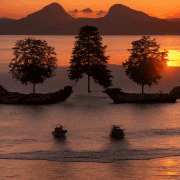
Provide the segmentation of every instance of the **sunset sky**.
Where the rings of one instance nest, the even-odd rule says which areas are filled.
[[[100,10],[107,11],[108,11],[111,6],[115,4],[122,4],[136,10],[142,11],[152,16],[161,17],[159,18],[164,18],[172,16],[180,17],[180,0],[170,0],[172,1],[166,0],[153,0],[149,1],[139,0],[110,0],[112,1],[106,0],[87,0],[89,1],[81,0],[58,0],[54,1],[48,0],[30,0],[32,1],[26,0],[0,0],[0,18],[5,17],[17,19],[24,17],[28,16],[27,15],[32,13],[41,9],[45,6],[55,2],[59,3],[67,12],[76,9],[80,11],[84,9],[89,8],[96,12]]]

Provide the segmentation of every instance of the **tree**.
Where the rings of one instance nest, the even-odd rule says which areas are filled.
[[[12,74],[13,78],[15,78],[20,81],[21,81],[22,84],[32,83],[34,85],[33,88],[33,93],[35,93],[35,85],[39,83],[43,83],[46,79],[51,77],[55,75],[54,71],[57,67],[57,61],[56,54],[53,47],[49,46],[48,45],[46,41],[42,40],[36,40],[32,38],[27,38],[29,39],[19,40],[15,43],[15,47],[13,49],[13,55],[15,56],[11,61],[9,65],[10,69],[10,73]]]
[[[132,42],[132,49],[127,50],[131,53],[131,54],[127,60],[123,63],[122,64],[125,69],[126,75],[136,83],[141,85],[142,87],[142,93],[144,93],[144,85],[148,85],[150,87],[154,84],[158,84],[158,82],[161,78],[160,74],[164,68],[167,64],[167,51],[159,51],[160,45],[158,45],[155,41],[155,39],[151,40],[150,41],[150,36],[141,36],[143,37],[139,40],[135,41]]]
[[[83,77],[85,73],[88,77],[88,92],[90,92],[90,77],[92,77],[93,78],[95,83],[97,83],[105,88],[106,88],[112,85],[110,78],[112,78],[110,70],[107,70],[108,56],[103,55],[107,46],[102,46],[102,39],[99,34],[96,27],[92,26],[85,26],[80,29],[78,36],[75,36],[76,40],[77,39],[74,45],[75,46],[73,50],[72,55],[70,62],[70,71],[69,76],[70,80],[75,80],[76,82]]]

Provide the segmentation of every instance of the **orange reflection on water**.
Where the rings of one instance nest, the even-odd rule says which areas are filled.
[[[179,164],[177,160],[173,158],[164,158],[166,159],[162,159],[162,165],[164,170],[162,172],[163,175],[174,176],[179,176]]]
[[[174,50],[168,50],[168,58],[169,60],[167,64],[169,66],[180,66],[180,51]]]
[[[178,164],[173,160],[175,159],[168,158],[166,159],[164,159],[163,164],[167,166],[168,167]]]

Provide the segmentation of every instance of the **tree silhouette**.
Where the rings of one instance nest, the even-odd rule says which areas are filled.
[[[54,71],[57,67],[57,61],[56,54],[54,50],[55,49],[50,46],[48,46],[47,42],[43,40],[36,40],[32,38],[27,38],[29,39],[19,40],[15,43],[15,47],[13,49],[13,55],[15,56],[11,61],[9,65],[10,69],[10,73],[12,74],[13,78],[15,78],[20,81],[21,81],[22,84],[26,84],[29,82],[33,84],[33,93],[35,93],[35,85],[39,83],[43,83],[46,79],[51,77],[55,75]]]
[[[75,80],[76,82],[83,77],[85,73],[88,77],[88,92],[90,92],[90,77],[92,77],[93,78],[95,83],[97,83],[105,88],[106,88],[112,85],[110,78],[112,78],[110,70],[107,70],[108,56],[103,55],[107,46],[102,46],[102,39],[99,34],[96,27],[92,26],[85,26],[80,29],[78,36],[74,37],[77,39],[74,45],[74,50],[73,48],[72,56],[70,62],[70,70],[69,76],[70,80]]]
[[[164,68],[167,64],[167,51],[160,52],[159,50],[160,46],[155,41],[155,39],[151,40],[150,41],[150,36],[141,36],[143,37],[139,40],[135,41],[132,42],[132,49],[127,50],[131,53],[131,54],[129,58],[123,63],[122,64],[125,69],[126,75],[131,79],[138,84],[142,85],[142,93],[144,93],[144,85],[147,85],[151,87],[154,84],[158,84],[158,82],[161,78],[160,74]]]

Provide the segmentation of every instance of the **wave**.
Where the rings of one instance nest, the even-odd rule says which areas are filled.
[[[78,152],[67,150],[63,151],[57,150],[59,151],[53,151],[49,150],[45,151],[35,151],[19,153],[2,154],[0,155],[0,159],[27,160],[46,160],[50,161],[67,162],[98,162],[103,163],[118,162],[124,160],[147,160],[161,158],[176,156],[180,156],[180,148],[152,148],[148,149],[125,149],[121,151],[113,150],[107,150],[94,152],[92,151],[86,151]]]
[[[175,136],[179,136],[180,134],[180,128],[167,128],[165,129],[149,129],[136,132],[128,132],[128,134],[134,137],[159,137],[159,136],[162,137],[160,136],[164,137],[162,136],[166,137],[166,136],[170,137]]]

